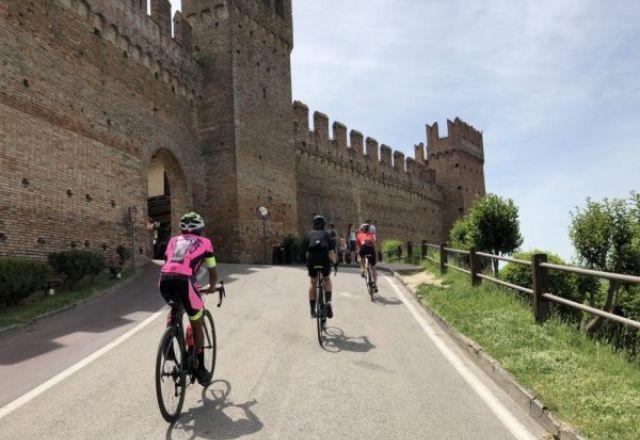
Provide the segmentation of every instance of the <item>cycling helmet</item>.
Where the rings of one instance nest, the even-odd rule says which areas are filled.
[[[360,226],[360,230],[366,233],[368,233],[370,230],[370,225],[367,223],[365,223]]]
[[[182,216],[179,223],[180,229],[183,233],[190,233],[198,235],[201,234],[204,227],[204,221],[200,215],[194,212],[190,212]]]
[[[326,221],[324,217],[320,215],[316,215],[313,219],[313,223],[314,229],[324,229],[325,227]]]

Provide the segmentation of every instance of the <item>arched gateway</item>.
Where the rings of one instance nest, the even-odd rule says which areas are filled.
[[[162,258],[167,243],[172,233],[176,232],[179,219],[182,214],[191,209],[187,194],[187,179],[179,162],[172,152],[166,149],[159,149],[152,155],[147,168],[147,221],[149,237],[147,245],[148,249],[147,255],[156,258]]]

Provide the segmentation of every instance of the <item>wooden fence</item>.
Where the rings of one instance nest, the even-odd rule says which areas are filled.
[[[640,284],[640,276],[598,271],[563,265],[548,263],[546,254],[540,253],[532,255],[531,260],[523,260],[471,250],[465,250],[449,248],[444,244],[434,244],[422,241],[419,256],[415,255],[412,242],[408,242],[406,255],[407,259],[429,260],[439,266],[440,272],[444,274],[449,269],[468,275],[472,286],[479,286],[483,280],[524,293],[532,298],[532,311],[537,322],[543,322],[548,319],[550,312],[550,303],[557,303],[598,316],[627,325],[636,329],[640,329],[640,322],[596,308],[561,297],[549,291],[549,272],[553,270],[614,281],[624,284]],[[481,259],[495,260],[530,267],[532,274],[532,288],[528,288],[511,283],[483,273]],[[468,262],[468,269],[456,265],[448,260],[451,254]],[[438,259],[428,253],[430,249],[436,252]],[[398,257],[402,256],[401,246],[398,250]]]

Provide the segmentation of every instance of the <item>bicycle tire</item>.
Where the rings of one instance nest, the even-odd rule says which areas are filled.
[[[184,342],[173,326],[166,329],[161,339],[158,349],[156,360],[155,382],[156,388],[156,395],[160,411],[163,418],[169,423],[174,423],[179,418],[185,398],[186,388],[186,373],[183,366],[185,359],[185,351]],[[162,391],[163,379],[167,375],[163,374],[164,368],[164,362],[172,349],[175,358],[175,346],[173,343],[174,337],[180,352],[180,357],[179,361],[174,359],[175,366],[171,374],[171,378],[176,390],[178,401],[173,411],[169,410],[164,400]]]
[[[316,313],[317,335],[319,344],[322,348],[324,343],[323,338],[323,334],[326,321],[325,312],[324,293],[324,289],[318,289],[316,301]]]
[[[208,373],[208,378],[205,384],[201,384],[205,387],[209,385],[212,381],[215,369],[217,354],[217,344],[214,320],[211,314],[208,310],[205,310],[203,317],[204,335],[205,337],[203,350],[204,350],[204,365]],[[208,349],[210,352],[210,359],[208,359],[207,352]]]

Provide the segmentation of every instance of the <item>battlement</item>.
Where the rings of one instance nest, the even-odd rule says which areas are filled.
[[[337,121],[332,124],[332,133],[329,132],[330,119],[327,115],[317,111],[312,114],[313,127],[310,127],[309,120],[310,115],[308,106],[301,102],[295,101],[292,106],[295,147],[300,151],[335,163],[353,167],[355,171],[359,171],[382,180],[405,186],[424,186],[435,182],[435,173],[428,166],[424,156],[424,144],[421,153],[416,148],[416,157],[406,157],[402,151],[395,151],[389,146],[385,144],[380,145],[377,140],[371,137],[366,137],[358,130],[349,130],[345,124]]]
[[[220,22],[233,16],[240,22],[239,28],[251,33],[257,39],[266,42],[272,42],[277,39],[291,49],[293,45],[293,30],[291,8],[291,0],[182,0],[182,12],[188,22],[195,26],[219,26]]]
[[[190,28],[187,22],[180,22],[179,42],[171,36],[171,5],[169,0],[151,0],[152,15],[147,15],[147,0],[54,0],[69,11],[73,12],[93,27],[95,35],[99,36],[122,52],[124,56],[133,60],[148,69],[155,78],[162,81],[175,93],[191,100],[195,98],[197,87],[201,77],[201,70],[198,64],[193,58],[189,47],[185,46],[190,34]]]
[[[448,135],[440,138],[438,122],[431,125],[426,125],[427,141],[429,156],[447,151],[456,149],[464,151],[476,157],[481,160],[484,160],[483,138],[483,133],[469,124],[457,117],[452,121],[447,119],[447,127]]]

